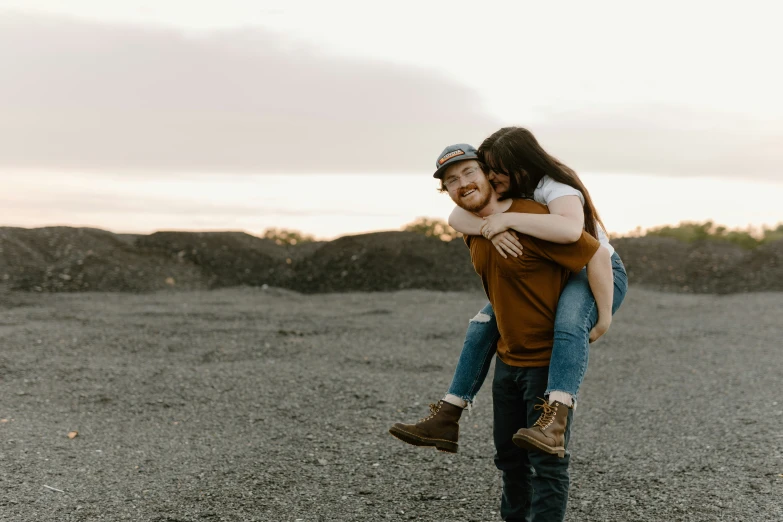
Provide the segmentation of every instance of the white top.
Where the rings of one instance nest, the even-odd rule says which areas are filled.
[[[573,195],[578,196],[584,207],[585,199],[581,191],[570,186],[554,180],[548,176],[543,176],[533,194],[533,199],[540,203],[548,206],[550,202],[561,197]],[[597,222],[596,225],[598,239],[601,244],[609,250],[610,254],[614,254],[614,249],[609,242],[609,239],[601,226]]]

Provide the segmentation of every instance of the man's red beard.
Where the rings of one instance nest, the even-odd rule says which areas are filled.
[[[482,192],[476,183],[472,183],[466,187],[460,189],[458,194],[459,198],[458,197],[457,205],[466,210],[472,212],[477,212],[487,206],[492,196],[492,188],[488,181],[485,188],[487,189]],[[483,197],[476,203],[467,203],[463,198],[464,195],[474,190]]]

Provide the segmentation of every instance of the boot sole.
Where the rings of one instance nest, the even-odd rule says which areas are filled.
[[[453,442],[440,439],[430,439],[421,437],[393,427],[388,430],[390,434],[402,441],[415,446],[433,446],[440,451],[450,453],[458,453],[458,443]]]
[[[512,438],[513,443],[520,448],[536,450],[549,454],[556,455],[560,458],[564,458],[565,454],[565,449],[562,447],[550,447],[534,439],[528,437],[524,435],[514,434]]]

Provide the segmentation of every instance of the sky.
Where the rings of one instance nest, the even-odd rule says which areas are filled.
[[[452,142],[478,143],[503,125],[522,125],[532,129],[546,149],[581,173],[611,231],[623,232],[641,226],[711,218],[734,227],[783,221],[773,208],[783,193],[783,75],[776,65],[783,40],[767,1],[723,6],[714,2],[659,2],[647,5],[628,2],[483,2],[397,2],[381,7],[368,2],[242,1],[199,3],[171,0],[144,2],[0,0],[0,174],[5,190],[0,196],[0,224],[31,226],[47,224],[87,225],[119,231],[240,228],[255,233],[268,227],[299,228],[324,237],[399,226],[417,216],[445,217],[451,205],[425,184],[437,153]],[[59,181],[73,188],[68,194],[55,191]],[[723,195],[736,195],[728,205]],[[117,202],[134,193],[133,201]]]

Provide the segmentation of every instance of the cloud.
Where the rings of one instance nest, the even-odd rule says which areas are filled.
[[[608,109],[603,108],[550,112],[541,118],[541,123],[532,128],[546,149],[579,171],[637,173],[673,176],[713,176],[737,179],[783,180],[783,129],[778,121],[752,119],[741,114],[715,112],[665,105],[642,105]]]
[[[541,113],[535,122],[496,121],[483,110],[479,94],[434,71],[384,62],[333,56],[262,29],[226,31],[193,36],[170,30],[87,22],[61,17],[6,14],[0,20],[0,166],[183,172],[333,173],[418,172],[429,170],[438,152],[451,142],[479,142],[504,124],[529,125],[548,150],[579,171],[638,173],[679,176],[717,176],[780,180],[783,176],[783,129],[779,122],[753,120],[737,115],[666,106],[639,105],[624,107],[588,106],[588,99],[568,108]],[[530,107],[542,106],[547,100],[530,100]],[[477,67],[476,74],[491,76]]]
[[[0,164],[15,166],[277,172],[387,172],[428,170],[437,155],[448,143],[480,138],[500,125],[480,112],[480,98],[472,91],[430,71],[383,63],[329,56],[260,30],[215,33],[200,37],[186,36],[174,31],[123,26],[105,26],[59,17],[5,16],[0,24],[0,68],[4,73],[0,88]]]

